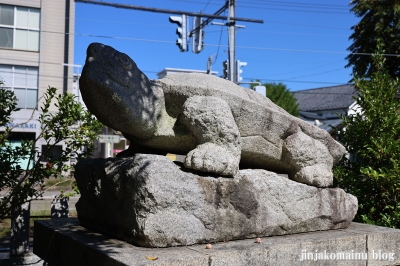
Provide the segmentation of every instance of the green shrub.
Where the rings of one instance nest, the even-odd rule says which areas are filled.
[[[0,133],[0,190],[2,194],[0,201],[0,219],[9,215],[23,203],[41,196],[43,192],[42,187],[45,180],[51,177],[59,178],[74,168],[70,163],[71,159],[78,160],[91,154],[94,148],[93,140],[97,138],[97,134],[103,125],[78,102],[73,94],[66,93],[57,95],[57,89],[49,87],[44,96],[44,101],[40,108],[39,119],[41,126],[41,131],[33,141],[23,141],[20,146],[14,146],[7,141],[8,134],[14,129],[10,127],[11,114],[16,111],[17,99],[12,91],[0,87],[0,125],[6,128],[5,132]],[[50,148],[61,144],[65,144],[60,156],[54,157]],[[36,149],[35,143],[40,140],[49,148],[42,152]],[[49,108],[52,103],[58,108],[58,112],[50,112]],[[21,159],[28,159],[26,168],[20,166]],[[47,166],[42,164],[42,160],[48,160]]]
[[[381,56],[375,56],[375,63],[378,70],[369,78],[355,78],[355,85],[359,94],[356,100],[360,108],[358,113],[348,116],[342,116],[344,129],[339,132],[339,137],[350,155],[344,158],[334,169],[334,174],[337,179],[339,186],[358,198],[359,206],[356,221],[396,228],[400,228],[400,124],[400,102],[395,96],[400,87],[399,78],[393,79],[382,66],[384,61]]]

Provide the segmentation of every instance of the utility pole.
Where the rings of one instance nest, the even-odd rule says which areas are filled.
[[[228,26],[228,60],[224,61],[224,78],[237,83],[241,82],[237,77],[237,71],[235,66],[236,62],[235,57],[235,39],[236,27],[244,28],[244,26],[236,25],[236,21],[241,21],[257,23],[263,23],[263,20],[256,19],[235,17],[236,0],[226,0],[224,6],[223,6],[213,14],[196,13],[179,10],[173,10],[130,5],[106,2],[98,0],[74,0],[77,2],[100,5],[128,9],[160,13],[178,14],[182,17],[171,16],[169,21],[178,24],[178,32],[179,36],[177,43],[182,53],[188,51],[187,46],[189,39],[194,37],[193,44],[193,52],[199,53],[203,50],[204,28],[207,25],[214,19],[221,19],[229,21],[223,24],[219,23],[214,23],[217,25]],[[188,22],[187,18],[191,16],[196,17],[193,29],[189,32],[188,28]],[[220,16],[227,8],[228,10],[228,16]],[[244,62],[238,62],[241,66],[245,66]],[[207,19],[202,20],[203,17]]]
[[[211,76],[212,72],[212,55],[208,57],[207,66],[207,74],[210,74]]]
[[[231,82],[236,82],[235,77],[236,77],[235,64],[235,20],[231,19],[235,17],[235,1],[237,0],[228,0],[228,70],[229,68],[228,75],[228,80],[233,81]]]

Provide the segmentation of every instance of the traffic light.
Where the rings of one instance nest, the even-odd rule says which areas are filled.
[[[224,62],[223,60],[223,78],[225,79],[229,79],[229,60],[225,60]]]
[[[194,30],[193,34],[192,51],[195,53],[199,53],[203,50],[204,46],[203,40],[204,38],[204,34],[203,27],[200,27],[200,26],[202,22],[202,18],[197,16],[193,18],[193,30]]]
[[[187,28],[188,22],[188,18],[186,15],[182,14],[179,18],[179,16],[170,16],[169,18],[169,22],[178,24],[178,27],[176,31],[179,37],[176,42],[181,52],[185,52],[188,51],[187,42],[188,37]]]
[[[242,81],[244,79],[241,76],[241,75],[243,72],[244,71],[240,68],[246,66],[247,64],[247,62],[241,62],[240,60],[236,60],[235,71],[236,69],[236,77],[235,81],[238,83]]]

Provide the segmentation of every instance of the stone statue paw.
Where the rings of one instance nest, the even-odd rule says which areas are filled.
[[[235,156],[232,152],[225,148],[216,144],[212,143],[205,143],[200,145],[199,145],[193,150],[188,153],[185,159],[184,165],[187,168],[193,169],[205,172],[209,172],[222,175],[228,176],[232,176],[236,174],[239,168],[240,155]]]
[[[315,165],[307,166],[303,168],[295,174],[293,179],[296,181],[310,185],[318,187],[329,187],[333,182],[333,175],[330,169],[331,167],[325,164],[317,164]]]

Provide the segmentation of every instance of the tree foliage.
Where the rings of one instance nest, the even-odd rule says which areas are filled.
[[[355,99],[360,107],[360,112],[353,115],[342,117],[344,128],[339,134],[340,139],[350,154],[349,158],[343,158],[339,165],[334,168],[334,173],[341,187],[358,198],[359,208],[356,221],[391,227],[400,228],[400,117],[399,113],[400,107],[400,102],[395,96],[400,85],[399,79],[392,77],[384,67],[386,63],[382,56],[374,56],[375,71],[370,78],[354,78],[355,84],[359,95]]]
[[[352,53],[345,58],[349,61],[346,67],[353,67],[353,72],[360,77],[365,76],[370,77],[373,73],[377,71],[370,54],[375,52],[375,50],[378,46],[384,48],[386,56],[385,63],[385,67],[390,76],[395,77],[400,76],[400,58],[399,54],[400,50],[400,0],[380,0],[376,1],[368,0],[353,0],[349,3],[352,7],[351,11],[357,16],[361,18],[360,22],[352,27],[353,32],[350,38],[353,42],[348,49]],[[390,55],[398,55],[396,56],[388,56]]]
[[[266,96],[273,102],[285,110],[292,115],[297,117],[299,114],[299,110],[297,100],[290,91],[285,84],[279,83],[278,84],[274,83],[265,83],[261,85],[266,87]],[[256,85],[251,85],[251,89],[252,88]]]
[[[23,203],[41,196],[44,182],[48,177],[61,177],[74,167],[70,163],[71,159],[79,159],[90,155],[94,148],[93,140],[97,138],[97,134],[103,125],[79,103],[75,100],[75,96],[69,93],[56,95],[56,88],[49,88],[44,95],[44,100],[38,119],[41,125],[41,131],[33,141],[22,141],[20,146],[13,146],[6,138],[12,133],[11,114],[16,111],[17,99],[12,91],[0,87],[0,126],[7,128],[0,136],[0,190],[2,194],[0,201],[0,218],[8,216]],[[60,156],[54,157],[51,148],[64,142],[64,147]],[[44,152],[36,149],[35,144],[39,139],[44,140],[47,148]],[[21,159],[28,159],[27,169],[22,168],[20,163]],[[53,102],[58,108],[58,112],[50,112],[49,108]],[[47,160],[48,164],[42,164],[43,160]]]

